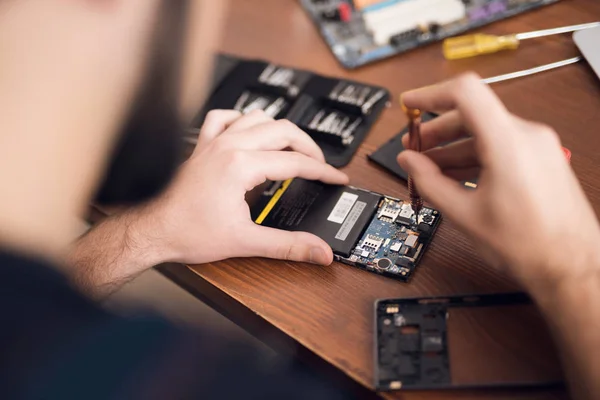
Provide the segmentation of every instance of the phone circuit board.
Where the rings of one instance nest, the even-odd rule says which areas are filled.
[[[439,41],[465,32],[560,0],[300,0],[301,4],[319,29],[321,34],[339,62],[346,68],[354,68],[401,53],[426,44]]]
[[[431,240],[432,236],[441,220],[441,216],[436,210],[425,207],[420,211],[417,222],[409,202],[387,197],[383,197],[376,213],[370,222],[364,233],[349,257],[338,257],[340,261],[380,274],[407,282],[413,273]]]

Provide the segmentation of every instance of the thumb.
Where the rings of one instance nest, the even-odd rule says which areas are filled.
[[[328,265],[332,263],[333,259],[333,254],[329,245],[324,241],[315,235],[304,232],[290,232],[261,226],[257,225],[253,225],[245,235],[245,244],[247,256],[252,256],[293,261],[308,262],[320,265]]]
[[[406,150],[399,154],[397,160],[400,165],[413,179],[419,192],[424,198],[430,202],[444,214],[455,221],[463,221],[468,214],[472,197],[470,192],[465,189],[456,181],[444,175],[438,166],[428,157],[422,154],[410,150]]]

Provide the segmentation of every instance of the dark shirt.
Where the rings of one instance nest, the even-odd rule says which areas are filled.
[[[278,366],[268,362],[260,350],[248,344],[237,342],[210,332],[189,331],[172,325],[157,316],[151,316],[129,319],[111,314],[77,292],[62,275],[45,262],[0,252],[0,303],[2,308],[0,330],[0,399],[145,399],[295,399],[342,399],[340,392],[296,365],[287,363]]]

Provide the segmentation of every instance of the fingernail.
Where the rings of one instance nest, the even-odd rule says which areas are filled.
[[[429,89],[437,86],[439,84],[435,84],[424,86],[419,88],[406,91],[402,93],[401,93],[399,98],[400,104],[405,113],[407,108],[404,102],[406,96],[412,96],[413,93],[416,93],[426,89]]]
[[[399,97],[399,103],[404,113],[405,111],[406,113],[406,106],[405,106],[403,98],[404,98],[404,93],[401,93]]]
[[[310,251],[309,258],[309,262],[315,264],[319,265],[323,265],[327,264],[326,255],[324,251],[319,247],[312,247]]]

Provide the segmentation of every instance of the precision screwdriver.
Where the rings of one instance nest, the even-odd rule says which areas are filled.
[[[409,120],[408,132],[409,138],[409,149],[417,152],[421,152],[421,135],[420,131],[421,119],[421,111],[417,109],[408,109],[401,100],[401,106]],[[423,200],[418,191],[411,175],[408,175],[408,189],[411,202],[411,207],[413,211],[415,220],[415,224],[419,224],[418,216],[423,206]]]
[[[553,35],[568,33],[600,26],[600,22],[589,23],[563,27],[535,31],[509,35],[499,36],[484,34],[475,34],[462,36],[446,39],[443,44],[443,51],[445,59],[452,60],[473,57],[480,55],[493,53],[504,50],[514,50],[519,47],[520,41],[528,39],[543,37]]]

